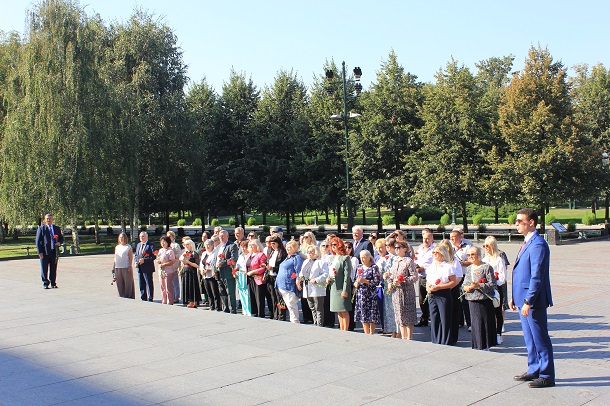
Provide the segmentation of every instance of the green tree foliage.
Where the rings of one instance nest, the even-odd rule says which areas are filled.
[[[547,203],[562,199],[568,196],[581,196],[590,188],[592,179],[590,168],[599,166],[598,151],[593,150],[591,140],[574,130],[572,123],[572,108],[566,74],[566,70],[561,63],[554,61],[548,50],[540,47],[531,47],[522,73],[514,75],[507,89],[499,110],[499,127],[510,149],[509,157],[500,168],[505,178],[514,180],[519,189],[519,194],[514,198],[522,203],[539,207],[542,214],[541,224],[544,228],[544,209]]]
[[[417,163],[419,169],[415,183],[418,202],[422,204],[435,204],[442,207],[461,207],[463,230],[468,231],[466,203],[475,199],[478,192],[477,182],[481,178],[485,160],[484,155],[490,144],[489,124],[481,107],[482,91],[469,69],[452,60],[445,68],[436,74],[437,84],[426,87],[425,100],[421,113],[425,123],[421,132],[422,146],[413,164]]]
[[[417,77],[407,72],[398,63],[395,53],[391,50],[387,60],[383,62],[375,82],[371,85],[371,90],[365,93],[362,100],[363,114],[361,121],[361,133],[351,134],[352,160],[350,164],[355,186],[358,190],[359,200],[366,207],[377,207],[384,205],[397,208],[409,199],[412,191],[410,179],[415,175],[416,167],[407,164],[409,156],[420,147],[418,132],[423,123],[418,113],[422,101],[421,84],[417,81]],[[400,217],[396,214],[396,227],[400,228]]]

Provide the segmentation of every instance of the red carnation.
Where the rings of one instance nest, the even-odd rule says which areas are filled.
[[[156,256],[157,256],[159,251],[157,250],[156,250],[152,253]]]
[[[297,276],[296,273],[292,273],[291,275],[291,279],[294,279],[292,280],[296,279]]]
[[[187,252],[187,253],[184,254],[184,257],[190,257],[188,258],[192,257],[192,254],[191,254]]]
[[[479,284],[485,283],[487,282],[486,278],[482,277],[484,278],[482,278],[479,280]]]
[[[387,260],[391,257],[389,255],[385,255],[385,259]]]
[[[494,277],[497,281],[499,279],[499,275],[498,272],[494,272]]]
[[[53,237],[54,239],[58,239],[58,235],[56,233]]]
[[[363,273],[363,271],[360,267],[357,272],[359,274],[357,275],[362,275]]]
[[[414,256],[413,259],[415,261],[417,261],[418,257],[417,259],[417,256]]]
[[[404,276],[405,275],[400,274],[402,275],[399,275],[396,281],[399,283],[403,283],[405,281]]]
[[[239,268],[233,268],[232,271],[232,275],[234,278],[236,274],[239,270]]]
[[[231,266],[236,264],[236,262],[235,261],[231,259],[232,260],[227,261],[227,265]]]
[[[203,248],[201,248],[200,251],[202,253],[206,250]]]
[[[225,255],[224,254],[220,254],[219,253],[218,258],[223,259],[225,259]]]
[[[149,253],[145,251],[144,250],[143,255],[146,257],[150,256],[149,255]]]
[[[441,283],[441,279],[438,279],[435,281],[435,285],[439,285]]]

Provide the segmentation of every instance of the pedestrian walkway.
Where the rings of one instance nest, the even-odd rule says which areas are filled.
[[[429,328],[416,328],[415,340],[408,342],[383,336],[362,334],[207,311],[117,298],[116,287],[111,285],[112,255],[66,257],[59,260],[58,289],[44,290],[41,286],[37,259],[0,261],[0,405],[251,405],[260,404],[297,405],[305,404],[454,405],[482,404],[497,405],[610,405],[610,244],[609,240],[551,247],[551,276],[555,306],[549,310],[550,330],[556,357],[557,387],[537,390],[512,380],[512,376],[526,371],[525,349],[516,312],[508,312],[504,344],[487,352],[471,350],[469,333],[461,328],[459,346],[449,347],[429,344]],[[519,244],[501,244],[512,263]]]

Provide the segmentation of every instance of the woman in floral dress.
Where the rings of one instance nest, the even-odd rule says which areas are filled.
[[[376,290],[380,280],[381,276],[379,269],[374,263],[374,258],[368,250],[363,250],[360,254],[360,259],[362,263],[357,269],[356,280],[354,286],[357,290],[356,295],[355,321],[362,322],[365,334],[374,334],[376,325],[381,322],[378,307]]]
[[[418,278],[418,273],[415,266],[415,263],[408,254],[412,250],[407,241],[402,241],[396,241],[394,246],[397,256],[394,260],[390,272],[388,282],[391,287],[391,293],[395,319],[395,323],[400,327],[401,335],[403,339],[412,339],[413,329],[416,319],[416,306],[415,302],[416,298],[414,285]]]

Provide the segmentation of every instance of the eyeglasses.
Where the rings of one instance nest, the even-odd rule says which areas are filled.
[[[478,255],[475,253],[468,253],[467,256],[470,257],[475,257]]]
[[[392,247],[392,245],[391,244],[387,244],[384,246],[388,247]]]
[[[255,235],[253,234],[249,234],[248,237],[255,237]]]
[[[405,247],[399,246],[394,246],[395,249],[401,249]]]
[[[377,237],[373,235],[372,235],[368,238],[373,239],[377,239]]]
[[[321,247],[326,247],[329,245],[325,244],[321,244]]]
[[[441,252],[439,251],[433,251],[432,254],[441,254]]]
[[[339,244],[334,243],[332,244],[330,245],[334,247],[335,247]]]
[[[526,220],[516,219],[515,222],[516,225],[523,224],[528,224],[529,220]]]

